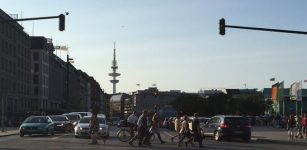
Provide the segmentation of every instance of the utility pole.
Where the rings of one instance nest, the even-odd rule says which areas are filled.
[[[4,132],[4,103],[3,96],[1,96],[1,131]]]

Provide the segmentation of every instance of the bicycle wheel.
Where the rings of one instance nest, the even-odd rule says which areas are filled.
[[[124,142],[125,142],[129,141],[132,137],[132,136],[129,130],[127,129],[122,129],[118,131],[117,136],[118,140]]]

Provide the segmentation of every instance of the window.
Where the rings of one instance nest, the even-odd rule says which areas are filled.
[[[36,85],[34,88],[34,96],[38,96],[38,87]]]
[[[39,65],[40,64],[36,63],[34,65],[34,72],[38,72],[39,70]]]
[[[33,52],[33,59],[34,61],[38,61],[39,59],[39,53],[37,52]]]
[[[33,78],[33,84],[38,84],[39,82],[39,76],[38,75],[34,75]]]

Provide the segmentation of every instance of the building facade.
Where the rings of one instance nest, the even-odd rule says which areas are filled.
[[[9,23],[0,23],[0,95],[3,102],[0,108],[4,108],[5,117],[0,119],[4,120],[5,124],[10,125],[18,124],[34,106],[35,102],[32,101],[31,97],[32,93],[31,80],[31,66],[30,51],[31,41],[29,35],[25,33],[22,26],[15,22],[11,22]],[[12,18],[0,9],[0,20],[11,20]]]

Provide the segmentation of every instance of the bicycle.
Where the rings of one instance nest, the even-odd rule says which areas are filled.
[[[137,131],[134,130],[132,131],[126,128],[121,128],[117,133],[117,135],[116,136],[119,141],[124,142],[130,141],[135,135]],[[156,135],[152,134],[151,133],[150,142],[153,142],[155,140],[155,136]]]

